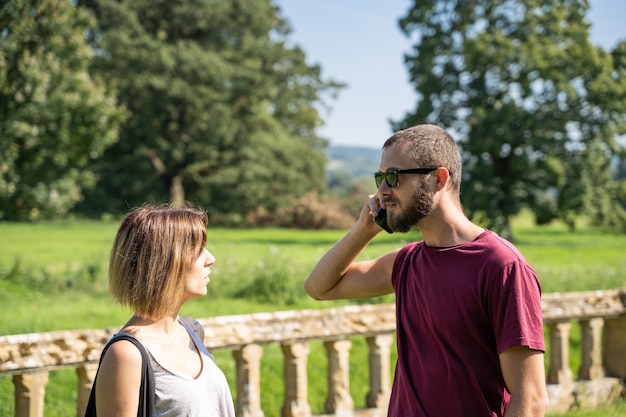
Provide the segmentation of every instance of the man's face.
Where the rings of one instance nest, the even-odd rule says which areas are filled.
[[[431,187],[431,174],[405,174],[399,173],[396,187],[390,187],[387,181],[382,181],[378,191],[381,204],[387,211],[387,220],[391,229],[395,231],[405,233],[415,226],[433,211],[433,193]],[[384,150],[381,160],[380,171],[387,172],[395,169],[400,170],[418,168],[414,160],[410,158],[402,145],[394,145]]]

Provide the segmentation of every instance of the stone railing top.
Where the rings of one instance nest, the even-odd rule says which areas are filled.
[[[236,349],[252,343],[262,344],[279,343],[285,344],[305,340],[335,340],[356,336],[370,336],[393,333],[395,329],[395,306],[391,304],[366,304],[318,310],[299,310],[214,317],[198,319],[205,328],[205,344],[210,349]],[[0,374],[15,374],[38,370],[81,365],[97,362],[107,341],[119,328],[102,329],[73,330],[0,336]],[[550,293],[542,296],[542,306],[545,322],[552,322],[599,317],[604,318],[614,317],[625,313],[626,289],[569,293]]]
[[[572,320],[570,319],[601,318],[608,318],[618,316],[626,312],[626,289],[613,289],[606,290],[579,292],[553,293],[543,294],[542,301],[543,318],[545,323]]]
[[[369,336],[385,333],[391,333],[395,331],[395,304],[369,304],[367,305],[352,305],[343,307],[320,310],[297,310],[229,316],[221,316],[199,320],[205,329],[205,342],[208,348],[236,348],[252,343],[264,344],[273,343],[288,343],[293,341],[314,339],[323,340],[344,339],[346,335],[355,336]]]
[[[320,310],[298,310],[225,316],[198,319],[205,329],[205,345],[210,349],[235,349],[250,344],[288,343],[299,340],[330,340],[356,336],[369,336],[378,334],[393,333],[395,329],[395,312],[393,304],[379,304],[377,305],[356,305]],[[77,366],[98,361],[104,344],[120,329],[114,328],[91,330],[74,330],[0,336],[0,375],[26,372],[30,370],[45,368],[51,369],[68,366]]]

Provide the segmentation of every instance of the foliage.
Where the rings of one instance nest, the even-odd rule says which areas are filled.
[[[320,195],[317,191],[312,191],[271,212],[264,207],[258,207],[249,212],[243,220],[235,218],[229,214],[214,213],[211,217],[211,222],[222,227],[250,228],[269,227],[292,228],[302,230],[333,230],[350,228],[354,223],[356,217],[346,210],[344,202],[336,194],[328,194]],[[362,204],[363,195],[360,195]]]
[[[300,274],[296,271],[301,271],[298,267],[285,256],[280,254],[278,250],[275,246],[270,246],[268,255],[265,258],[258,261],[251,273],[253,278],[250,283],[245,286],[235,293],[235,298],[251,299],[262,303],[294,306],[305,294],[302,285],[291,278]]]
[[[463,202],[472,217],[511,238],[510,218],[523,208],[539,205],[542,222],[557,216],[572,225],[572,217],[585,213],[604,225],[626,227],[625,216],[616,196],[615,175],[611,161],[624,153],[614,138],[626,132],[626,88],[625,41],[609,53],[591,44],[585,14],[588,9],[588,0],[478,0],[469,8],[465,2],[449,0],[416,1],[400,24],[406,35],[417,35],[413,52],[405,57],[411,78],[421,99],[416,109],[395,125],[397,129],[423,122],[438,124],[450,129],[458,136],[465,162]]]
[[[8,266],[6,270],[0,264],[0,281],[28,287],[30,290],[47,294],[51,294],[69,290],[74,290],[93,291],[102,293],[107,291],[107,287],[97,285],[98,278],[102,275],[102,265],[95,264],[82,266],[77,270],[67,269],[60,273],[51,271],[44,267],[36,269],[31,267],[24,268],[20,259],[16,259],[13,264]]]
[[[235,1],[205,0],[172,1],[166,0],[80,0],[79,6],[93,11],[98,18],[98,27],[91,35],[92,46],[98,53],[93,62],[92,71],[118,87],[118,97],[129,109],[130,115],[120,132],[120,141],[92,166],[102,175],[90,202],[80,207],[82,211],[119,213],[146,201],[196,201],[228,223],[242,222],[250,211],[259,207],[272,211],[311,190],[324,190],[324,140],[315,133],[322,121],[316,108],[340,89],[340,84],[322,79],[320,67],[307,64],[302,49],[288,46],[289,26],[270,0],[239,0]]]
[[[303,230],[311,229],[324,230],[345,230],[350,228],[355,223],[356,217],[347,212],[342,203],[336,195],[327,195],[321,196],[316,192],[310,192],[297,200],[290,205],[279,210],[280,226],[285,227],[290,227]],[[361,206],[363,205],[363,201],[361,201]]]
[[[92,52],[84,38],[84,33],[93,26],[93,18],[85,11],[74,8],[70,1],[46,0],[17,0],[7,2],[0,7],[0,220],[30,220],[51,218],[66,214],[81,198],[84,189],[94,185],[95,173],[86,167],[88,159],[97,157],[117,139],[117,128],[124,115],[115,105],[112,91],[89,76],[87,68]]]

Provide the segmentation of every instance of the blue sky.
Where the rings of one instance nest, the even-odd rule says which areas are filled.
[[[349,84],[341,92],[337,100],[331,103],[333,112],[323,115],[327,123],[319,132],[330,140],[332,145],[345,145],[378,148],[392,132],[388,120],[399,120],[409,111],[415,108],[416,95],[408,81],[408,74],[403,62],[403,54],[411,48],[411,42],[399,31],[397,19],[405,14],[412,0],[275,0],[294,30],[290,39],[305,51],[309,64],[316,63],[321,66],[324,78],[331,78]],[[591,42],[610,50],[621,40],[626,40],[626,26],[623,21],[626,16],[626,0],[590,0],[591,9],[588,17],[591,24]]]

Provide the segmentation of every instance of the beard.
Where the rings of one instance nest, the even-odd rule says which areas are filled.
[[[404,210],[404,209],[398,214],[392,214],[388,216],[388,223],[391,229],[396,232],[405,233],[409,232],[412,227],[416,226],[419,222],[433,211],[433,202],[432,195],[427,189],[426,184],[424,184],[417,189],[416,189],[407,205],[408,209]]]

